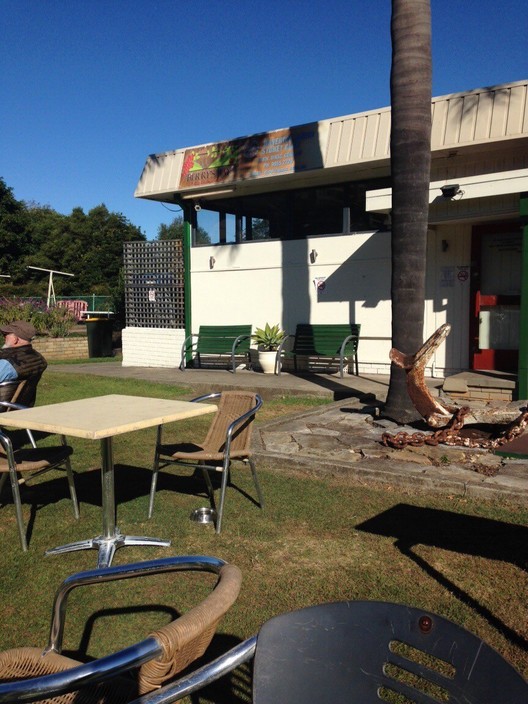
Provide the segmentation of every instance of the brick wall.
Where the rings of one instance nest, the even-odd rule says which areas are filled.
[[[127,327],[122,330],[122,366],[159,367],[178,367],[180,363],[181,348],[185,339],[185,331],[181,329],[153,328],[143,328]]]
[[[33,347],[43,355],[48,362],[72,359],[81,359],[88,358],[88,347],[87,338],[83,336],[74,336],[65,338],[36,338],[33,342]]]

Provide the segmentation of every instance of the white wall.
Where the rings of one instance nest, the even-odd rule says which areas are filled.
[[[428,233],[426,291],[424,326],[424,338],[429,336],[444,323],[451,324],[451,332],[446,341],[438,350],[431,361],[430,373],[434,376],[445,376],[467,368],[469,364],[470,267],[471,225],[457,224],[445,224],[436,227]]]
[[[278,323],[288,332],[293,333],[297,322],[325,323],[354,322],[361,324],[361,340],[359,350],[360,369],[364,371],[387,371],[390,345],[390,233],[363,232],[351,235],[315,237],[306,240],[258,242],[230,245],[193,248],[191,256],[192,288],[192,328],[195,333],[201,324],[230,323],[250,323],[255,327]],[[314,282],[324,278],[324,290],[318,292]],[[212,270],[210,266],[211,257],[215,260]]]
[[[123,366],[160,367],[178,367],[180,363],[181,350],[185,337],[185,331],[181,329],[141,328],[128,327],[122,330],[122,342]]]
[[[358,359],[360,371],[364,373],[388,373],[391,341],[390,267],[390,232],[364,232],[350,235],[317,237],[286,242],[273,241],[193,248],[191,257],[192,285],[192,330],[197,333],[200,324],[250,323],[255,327],[278,322],[288,332],[294,333],[296,322],[326,323],[353,322],[362,324]],[[429,232],[424,335],[424,340],[446,321],[452,325],[452,331],[445,345],[438,350],[428,369],[430,375],[440,376],[468,367],[469,276],[465,280],[463,271],[469,274],[470,252],[470,225],[442,225]],[[324,290],[317,291],[313,281],[319,278],[324,279]],[[447,251],[442,251],[442,239],[447,241]],[[211,256],[215,264],[210,268]]]
[[[281,243],[276,241],[193,248],[192,253],[192,331],[197,332],[200,324],[251,323],[255,329],[267,323],[279,323],[287,331],[293,333],[297,322],[334,323],[351,321],[361,324],[361,336],[358,356],[360,373],[388,373],[391,327],[390,282],[390,233],[369,232],[351,235],[318,237]],[[427,269],[424,340],[446,321],[452,325],[451,334],[432,359],[427,372],[432,376],[443,376],[468,367],[469,321],[469,275],[471,226],[458,224],[437,225],[428,235]],[[127,327],[122,332],[123,366],[178,367],[185,330]],[[313,282],[324,278],[324,289],[318,292]],[[210,256],[215,258],[214,267],[210,269]],[[447,250],[443,251],[443,240],[447,243]]]

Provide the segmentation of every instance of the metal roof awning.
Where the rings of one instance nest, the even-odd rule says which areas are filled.
[[[135,192],[135,197],[170,202],[196,198],[226,198],[292,188],[388,175],[390,162],[390,106],[379,110],[355,114],[220,142],[200,145],[148,156]],[[528,80],[439,97],[432,100],[432,127],[431,146],[433,158],[474,150],[484,151],[523,138],[528,140]],[[477,184],[467,182],[466,187],[474,192]]]

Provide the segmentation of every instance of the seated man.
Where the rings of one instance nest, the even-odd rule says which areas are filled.
[[[31,339],[35,336],[36,331],[33,325],[26,321],[15,321],[0,326],[0,331],[5,337],[4,344],[0,351],[0,381],[22,380],[35,376],[39,378],[47,366],[45,358],[31,346]]]

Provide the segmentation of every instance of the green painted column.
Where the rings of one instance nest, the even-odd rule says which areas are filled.
[[[519,357],[518,370],[518,381],[517,396],[519,400],[524,400],[528,399],[528,192],[520,194],[520,216],[522,231],[522,273],[521,296],[520,325]]]
[[[184,276],[184,303],[185,325],[185,333],[186,337],[192,334],[191,278],[191,245],[192,239],[191,224],[189,218],[189,212],[186,211],[184,217],[183,244]],[[189,349],[185,362],[189,362],[191,358],[191,352]]]

